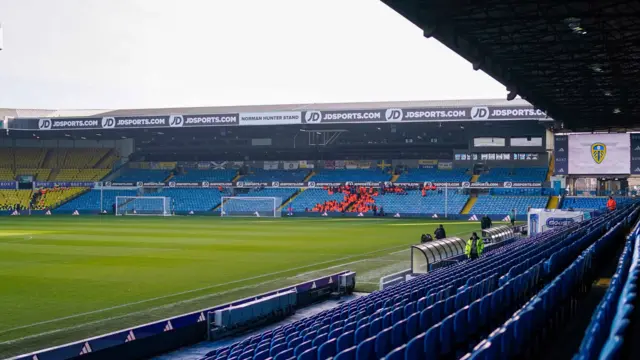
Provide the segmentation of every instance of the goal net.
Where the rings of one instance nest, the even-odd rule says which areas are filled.
[[[278,197],[222,197],[221,206],[221,216],[226,217],[243,217],[281,217],[281,212],[278,210],[282,203],[282,198]]]
[[[149,197],[131,196],[116,196],[116,210],[115,215],[119,216],[124,215],[156,216],[171,216],[170,203],[170,197],[155,197],[147,196]]]

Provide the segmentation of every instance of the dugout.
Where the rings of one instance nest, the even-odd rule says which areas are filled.
[[[510,239],[514,237],[515,233],[515,229],[508,225],[498,226],[489,228],[482,231],[482,238],[486,240],[490,243],[495,243]]]
[[[430,266],[438,262],[449,259],[456,256],[463,255],[466,243],[462,238],[456,237],[449,237],[447,238],[411,246],[411,266],[413,274],[421,274],[429,272]]]

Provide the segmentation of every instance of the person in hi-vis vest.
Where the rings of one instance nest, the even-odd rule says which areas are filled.
[[[470,238],[466,243],[465,250],[465,255],[470,259],[477,259],[482,253],[484,249],[484,245],[483,240],[479,238],[475,232],[474,232]]]

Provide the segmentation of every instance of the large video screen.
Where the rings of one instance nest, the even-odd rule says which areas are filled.
[[[569,174],[588,174],[592,175],[605,174],[630,174],[631,153],[630,146],[630,134],[624,134],[591,134],[569,135],[568,140],[569,155],[568,160]]]

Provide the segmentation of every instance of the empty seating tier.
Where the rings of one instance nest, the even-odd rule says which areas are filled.
[[[30,203],[31,199],[33,193],[32,190],[0,190],[0,210],[16,210],[16,205],[20,205],[21,209],[25,209],[29,208]]]
[[[76,188],[60,189],[45,189],[37,198],[33,208],[37,210],[53,209],[88,190],[86,188],[82,188],[74,187]]]
[[[538,196],[500,196],[480,195],[469,213],[476,214],[501,215],[508,215],[513,209],[519,215],[526,214],[529,208],[545,208],[548,201],[548,197]]]
[[[570,209],[568,208],[585,210],[600,209],[605,208],[608,197],[565,197],[562,202],[562,209]],[[616,197],[615,199],[618,204],[628,200],[624,198],[620,198]]]
[[[85,194],[74,199],[60,206],[57,210],[66,211],[72,211],[77,210],[81,212],[97,212],[101,209],[111,212],[117,196],[137,196],[137,191],[133,190],[106,190],[101,192],[100,190],[91,190]]]
[[[207,354],[206,360],[239,359],[288,359],[294,357],[301,359],[420,359],[427,358],[440,359],[459,358],[502,323],[540,289],[553,282],[582,251],[601,238],[602,231],[610,224],[619,223],[629,211],[625,210],[599,218],[544,233],[489,249],[478,259],[438,269],[403,283],[342,304],[337,307],[247,338],[231,345],[222,347]],[[516,338],[506,342],[513,350],[519,344]],[[496,348],[506,343],[497,339],[490,343]],[[538,324],[545,324],[547,317],[536,318]],[[492,359],[497,357],[479,357],[476,359]],[[611,232],[621,230],[618,224]]]
[[[453,190],[448,191],[446,197],[443,193],[430,191],[423,197],[420,190],[409,190],[404,194],[389,194],[381,195],[376,198],[376,204],[379,208],[383,207],[385,212],[390,214],[392,213],[419,214],[428,215],[445,213],[445,209],[448,214],[459,214],[466,203],[468,199],[468,195],[460,194]]]

